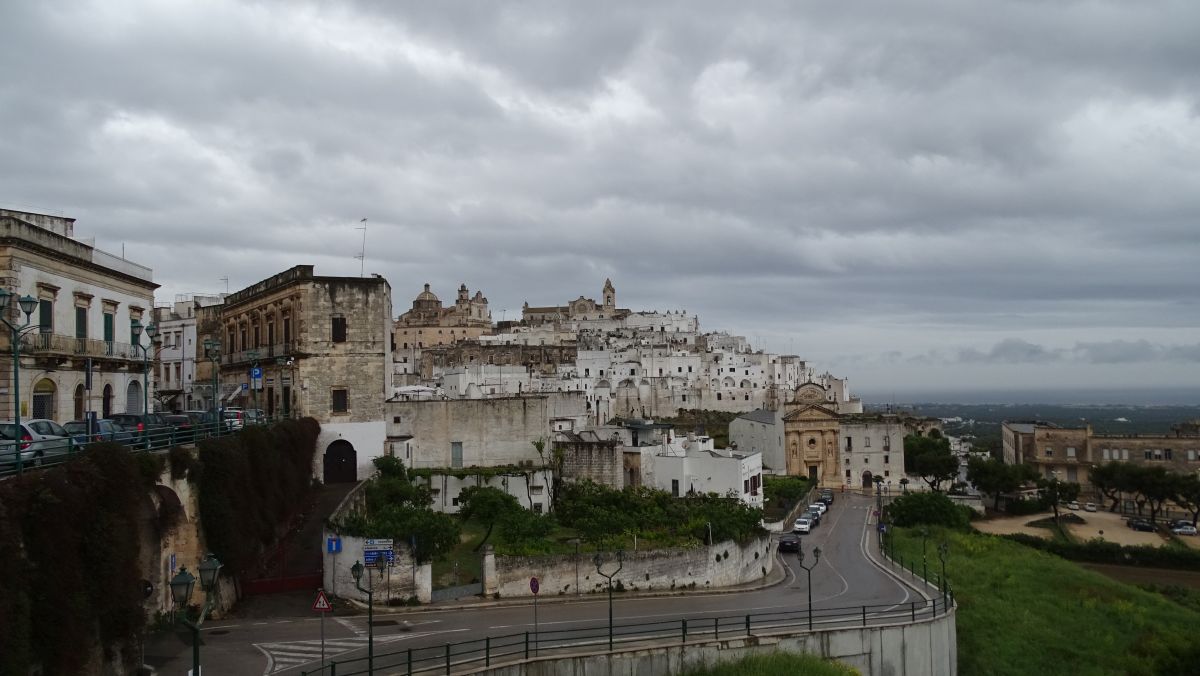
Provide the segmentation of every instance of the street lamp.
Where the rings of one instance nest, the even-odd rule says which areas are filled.
[[[219,395],[218,386],[219,363],[220,359],[220,341],[209,338],[204,341],[205,354],[212,366],[213,375],[212,393],[213,418],[216,436],[220,436],[220,431],[223,424],[220,414],[220,408],[218,404]]]
[[[16,458],[16,466],[18,474],[23,472],[23,463],[21,453],[21,447],[23,435],[20,420],[19,372],[20,365],[19,360],[21,334],[31,330],[34,326],[30,316],[38,304],[38,299],[28,295],[18,298],[17,303],[21,311],[25,316],[25,322],[21,324],[15,324],[9,321],[8,316],[9,300],[16,295],[4,288],[0,288],[0,320],[10,329],[10,342],[13,359],[13,394],[14,424],[13,447]]]
[[[923,573],[923,578],[928,582],[927,565],[927,554],[926,550],[927,544],[927,539],[929,535],[929,530],[927,526],[922,526],[920,533],[922,537],[922,551]]]
[[[291,418],[291,393],[295,386],[294,379],[294,366],[295,362],[294,358],[288,357],[278,357],[275,362],[280,368],[280,372],[281,392],[286,392],[288,395],[283,397],[283,416],[287,418]],[[288,367],[288,381],[286,390],[282,389],[284,367]]]
[[[811,573],[814,568],[819,564],[819,558],[822,550],[818,547],[813,549],[814,561],[811,566],[804,566],[804,554],[802,546],[797,549],[797,558],[799,566],[806,571],[807,575],[808,611],[808,629],[811,631],[813,627],[812,604],[812,596]]]
[[[368,588],[362,588],[361,581],[366,567],[358,560],[351,568],[351,573],[357,589],[368,595],[368,674],[373,674],[373,577],[367,572]],[[381,552],[378,556],[382,562],[379,568],[381,580],[387,561]]]
[[[185,614],[182,621],[192,631],[193,667],[192,673],[198,676],[201,672],[200,657],[200,627],[213,606],[214,594],[220,570],[223,564],[211,553],[198,566],[201,586],[206,596],[198,620],[194,623],[186,618],[186,608],[195,585],[196,578],[183,567],[169,582],[175,607],[183,609]]]
[[[616,559],[618,563],[618,567],[611,574],[607,574],[602,571],[602,566],[604,562],[603,558],[600,553],[595,554],[593,561],[596,567],[598,574],[606,578],[608,583],[608,591],[609,611],[608,615],[609,635],[609,650],[613,650],[613,589],[612,580],[621,570],[623,566],[624,551],[619,549],[616,553]]]
[[[149,414],[148,399],[148,364],[149,348],[140,344],[140,337],[143,330],[152,345],[157,333],[157,327],[152,323],[143,326],[138,319],[133,319],[131,322],[131,333],[135,355],[139,349],[143,356],[143,414]],[[147,435],[149,430],[147,427]]]
[[[258,367],[259,352],[256,350],[250,350],[245,353],[247,358],[251,363],[251,387],[254,416],[258,416],[257,391],[257,380],[254,376],[255,371]]]

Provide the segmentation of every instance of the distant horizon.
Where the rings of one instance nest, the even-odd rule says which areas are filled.
[[[998,405],[1015,404],[1079,405],[1148,406],[1200,406],[1200,387],[1163,387],[1159,388],[1141,387],[1074,387],[1070,388],[1003,388],[953,389],[937,388],[884,391],[867,388],[854,392],[868,406],[891,404],[994,404]]]

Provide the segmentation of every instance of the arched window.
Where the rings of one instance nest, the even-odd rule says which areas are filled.
[[[43,379],[34,384],[33,395],[32,417],[49,419],[53,420],[57,419],[56,402],[56,387],[54,382],[49,379]]]
[[[84,418],[85,414],[85,393],[84,386],[80,384],[75,388],[74,399],[74,420],[79,420]]]
[[[111,384],[106,384],[103,389],[102,410],[102,418],[109,418],[113,412],[113,402],[114,394]]]
[[[142,399],[141,385],[139,381],[133,380],[128,383],[126,397],[126,413],[142,413],[143,400]]]

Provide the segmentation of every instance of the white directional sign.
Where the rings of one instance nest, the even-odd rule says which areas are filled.
[[[366,539],[362,549],[366,550],[389,550],[393,549],[393,539]]]

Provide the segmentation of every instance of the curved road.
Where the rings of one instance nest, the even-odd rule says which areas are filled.
[[[812,573],[814,609],[850,608],[863,605],[889,606],[924,600],[918,592],[877,568],[867,557],[867,547],[875,536],[872,498],[840,493],[818,528],[802,539],[807,563],[812,564],[812,548],[819,546],[823,553]],[[204,626],[203,664],[207,673],[254,676],[270,674],[299,675],[302,670],[316,670],[319,653],[319,620],[312,618],[266,622],[210,622]],[[665,597],[632,597],[617,595],[614,605],[614,623],[637,623],[690,618],[799,611],[807,610],[807,573],[800,568],[795,554],[778,554],[787,568],[785,581],[775,586],[741,593],[702,593]],[[441,611],[376,613],[375,628],[376,653],[533,631],[533,616],[530,602],[481,607],[457,606]],[[608,598],[598,595],[581,601],[539,603],[538,616],[540,631],[607,626]],[[365,656],[366,615],[329,617],[325,624],[326,658],[347,659]],[[184,651],[159,671],[163,674],[186,674],[190,666],[190,651]],[[399,625],[407,620],[413,627],[403,632]]]

